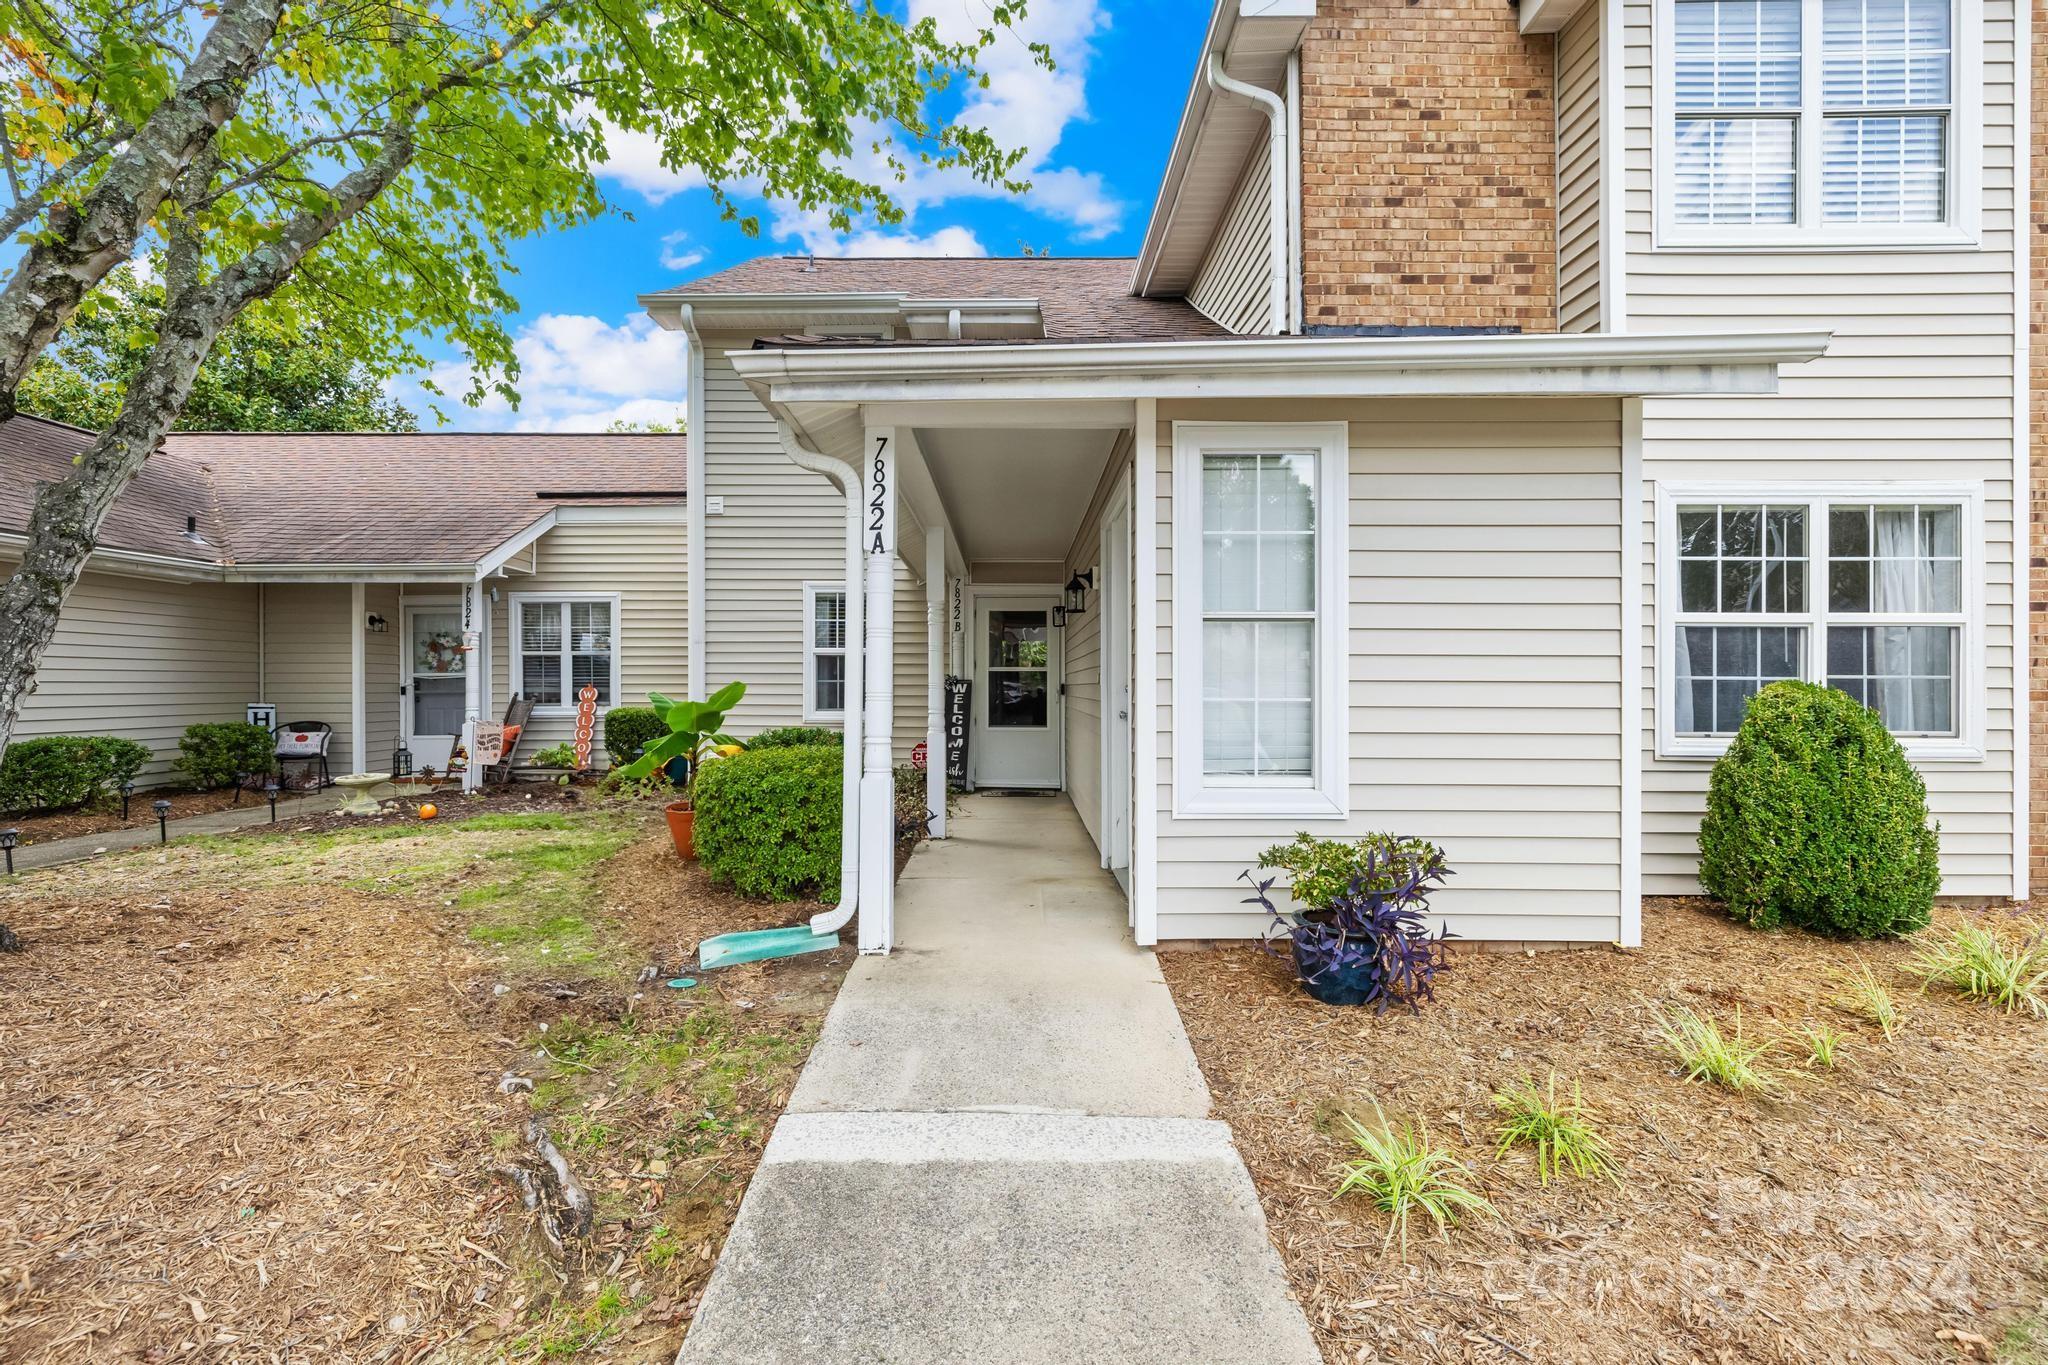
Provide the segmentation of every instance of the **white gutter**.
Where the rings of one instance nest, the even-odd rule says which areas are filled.
[[[686,460],[685,483],[686,505],[686,579],[687,641],[686,680],[687,696],[706,696],[706,515],[706,433],[704,387],[704,348],[691,303],[678,305],[678,325],[686,340]]]
[[[821,454],[802,443],[787,419],[778,416],[775,423],[783,449],[799,467],[827,478],[844,494],[846,512],[844,560],[845,607],[844,722],[842,772],[842,838],[839,904],[809,921],[814,934],[836,933],[852,920],[858,907],[860,781],[862,772],[862,707],[864,681],[864,593],[859,589],[862,564],[863,486],[857,470],[842,461]]]
[[[1229,76],[1224,70],[1222,53],[1211,51],[1206,59],[1205,78],[1210,87],[1252,103],[1265,115],[1269,131],[1268,162],[1269,228],[1269,333],[1282,335],[1288,330],[1291,296],[1288,267],[1291,213],[1287,200],[1288,163],[1287,106],[1278,95]]]
[[[1635,334],[1527,334],[1464,336],[1227,338],[1215,340],[894,347],[810,347],[727,353],[736,370],[750,385],[776,387],[776,401],[862,401],[919,396],[910,390],[949,382],[961,398],[1076,396],[1098,391],[1122,397],[1239,396],[1256,392],[1343,396],[1379,391],[1380,376],[1419,376],[1425,381],[1405,386],[1413,392],[1768,392],[1774,390],[1776,366],[1807,362],[1824,354],[1833,334],[1824,330]],[[1477,375],[1476,384],[1429,376]],[[892,386],[868,393],[863,384]]]

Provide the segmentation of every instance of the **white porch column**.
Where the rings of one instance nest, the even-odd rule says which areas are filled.
[[[350,769],[353,774],[367,771],[366,760],[366,596],[364,583],[358,581],[350,584],[351,635]]]
[[[948,637],[945,532],[939,527],[926,531],[927,646],[926,805],[933,815],[930,831],[933,838],[946,838],[947,783],[945,774],[944,685],[945,645]]]
[[[460,741],[468,757],[463,774],[462,789],[466,792],[477,790],[481,785],[483,773],[476,752],[476,733],[481,714],[481,671],[489,664],[480,645],[481,583],[473,579],[463,583],[461,595],[461,637],[464,650],[464,717]]]
[[[893,940],[894,818],[892,763],[893,736],[894,568],[897,550],[897,433],[895,427],[866,427],[864,447],[865,518],[865,640],[863,758],[860,810],[861,850],[858,946],[861,953],[888,953]]]

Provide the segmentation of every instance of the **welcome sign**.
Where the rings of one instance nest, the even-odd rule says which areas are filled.
[[[965,784],[967,780],[968,745],[971,714],[970,704],[971,682],[968,678],[949,676],[944,681],[946,697],[945,727],[946,775],[949,783]]]

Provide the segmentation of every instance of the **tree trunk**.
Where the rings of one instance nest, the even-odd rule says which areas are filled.
[[[12,415],[19,383],[89,291],[134,253],[141,234],[181,175],[234,113],[274,34],[282,9],[282,0],[228,0],[177,85],[128,140],[78,207],[58,204],[48,211],[45,227],[0,292],[0,420]]]

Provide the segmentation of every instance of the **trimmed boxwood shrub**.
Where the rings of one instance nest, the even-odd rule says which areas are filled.
[[[125,783],[132,780],[152,755],[145,746],[124,738],[108,736],[51,736],[14,741],[0,758],[0,810],[18,814],[71,809],[109,799]]]
[[[749,750],[804,746],[822,746],[843,747],[843,732],[822,727],[787,726],[768,729],[745,741]]]
[[[698,858],[710,875],[745,895],[779,901],[808,896],[831,899],[837,896],[840,852],[842,750],[834,745],[755,748],[705,764],[694,783],[694,839]]]
[[[1903,935],[1927,925],[1939,879],[1936,829],[1929,826],[1925,786],[1875,712],[1840,691],[1801,681],[1767,685],[1751,701],[1741,728],[1712,773],[1707,808],[1699,833],[1701,882],[1739,921],[1766,928],[1787,924],[1834,936],[1860,938]]]
[[[195,787],[206,790],[228,786],[245,775],[269,773],[274,763],[275,740],[271,732],[263,726],[240,722],[194,724],[187,727],[179,741],[180,757],[175,765]]]
[[[634,761],[642,748],[669,732],[652,706],[618,706],[605,712],[602,722],[605,748],[612,767],[619,767]]]

